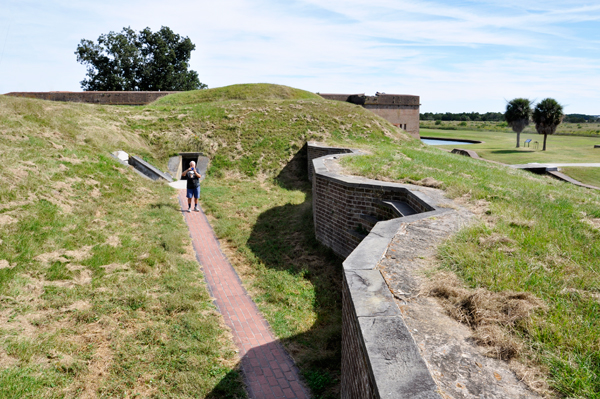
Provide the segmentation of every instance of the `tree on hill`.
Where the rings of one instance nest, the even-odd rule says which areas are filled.
[[[546,149],[546,145],[547,135],[551,135],[555,133],[558,126],[562,121],[564,117],[563,108],[557,101],[551,98],[546,98],[536,105],[533,111],[533,120],[535,124],[537,132],[544,135],[543,150],[544,152]]]
[[[87,66],[87,78],[80,82],[84,91],[185,91],[205,88],[208,86],[200,82],[196,71],[188,70],[191,53],[196,47],[188,37],[182,37],[174,32],[169,28],[163,26],[158,32],[152,32],[149,27],[138,33],[130,28],[125,28],[119,33],[111,32],[99,36],[97,43],[90,40],[82,39],[75,52],[78,62]]]
[[[504,116],[507,123],[517,135],[517,142],[516,147],[520,148],[520,135],[524,128],[529,125],[532,113],[531,106],[531,102],[529,99],[521,98],[516,98],[507,103],[506,110]]]

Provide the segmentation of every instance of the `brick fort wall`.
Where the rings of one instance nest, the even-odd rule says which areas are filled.
[[[367,96],[363,94],[320,94],[321,97],[329,100],[349,102],[358,105],[360,105],[378,115],[394,125],[400,127],[412,136],[416,138],[420,138],[419,127],[420,97],[412,95],[384,94],[384,93],[373,96]]]
[[[55,101],[74,102],[107,105],[144,105],[152,102],[160,98],[170,94],[179,93],[176,91],[87,91],[85,92],[13,92],[5,94],[9,96],[27,98]]]

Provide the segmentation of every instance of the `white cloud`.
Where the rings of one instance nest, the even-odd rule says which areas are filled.
[[[127,2],[108,0],[102,2],[55,0],[45,2],[6,0],[8,12],[0,15],[0,35],[4,34],[11,23],[4,57],[0,65],[0,92],[23,90],[78,90],[86,68],[77,64],[73,53],[80,38],[96,39],[100,34],[130,26],[137,30],[147,27],[156,30],[164,25],[189,38],[198,46],[192,57],[191,66],[210,87],[247,82],[274,82],[322,92],[399,92],[421,95],[424,111],[489,111],[504,108],[504,98],[519,96],[540,98],[551,95],[570,106],[570,111],[600,114],[598,101],[594,94],[598,92],[600,31],[591,24],[600,19],[600,6],[582,2],[492,0],[472,2],[376,0],[366,3],[361,0],[313,0],[278,2],[271,0],[174,1],[136,0]]]

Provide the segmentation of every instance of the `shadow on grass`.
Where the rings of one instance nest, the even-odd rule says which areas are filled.
[[[490,153],[497,154],[505,154],[524,153],[533,153],[537,151],[533,150],[518,150],[514,149],[516,150],[496,150],[490,151]]]
[[[260,214],[252,230],[247,244],[252,252],[268,269],[286,273],[294,279],[306,279],[314,291],[313,310],[317,317],[308,331],[280,340],[299,368],[302,376],[315,398],[339,398],[339,386],[341,366],[341,302],[342,260],[330,250],[317,242],[314,233],[311,186],[307,178],[307,164],[306,149],[304,146],[283,169],[276,179],[277,184],[286,189],[303,191],[307,197],[302,204],[288,204],[272,208]],[[272,288],[279,282],[273,281],[263,301],[266,302],[289,303],[288,309],[293,313],[295,297],[304,294],[290,292],[283,282],[279,288]],[[251,360],[260,357],[260,347],[254,353],[250,352],[240,361],[243,369]],[[214,390],[221,389],[220,384]],[[227,377],[223,380],[226,385]]]

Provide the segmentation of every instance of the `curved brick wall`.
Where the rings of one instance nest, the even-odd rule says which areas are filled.
[[[394,236],[402,224],[451,211],[446,208],[438,208],[433,201],[421,193],[412,191],[403,185],[338,174],[331,165],[335,157],[359,154],[357,150],[327,147],[310,141],[307,145],[310,172],[313,185],[313,212],[316,238],[339,255],[345,257],[342,296],[343,323],[342,330],[342,367],[341,396],[345,399],[382,398],[440,398],[437,387],[417,346],[407,327],[388,287],[377,267]],[[380,208],[380,202],[391,199],[405,202],[418,212],[411,215],[379,221],[374,219],[387,216]],[[374,223],[368,232],[358,232],[356,226],[370,219]]]

